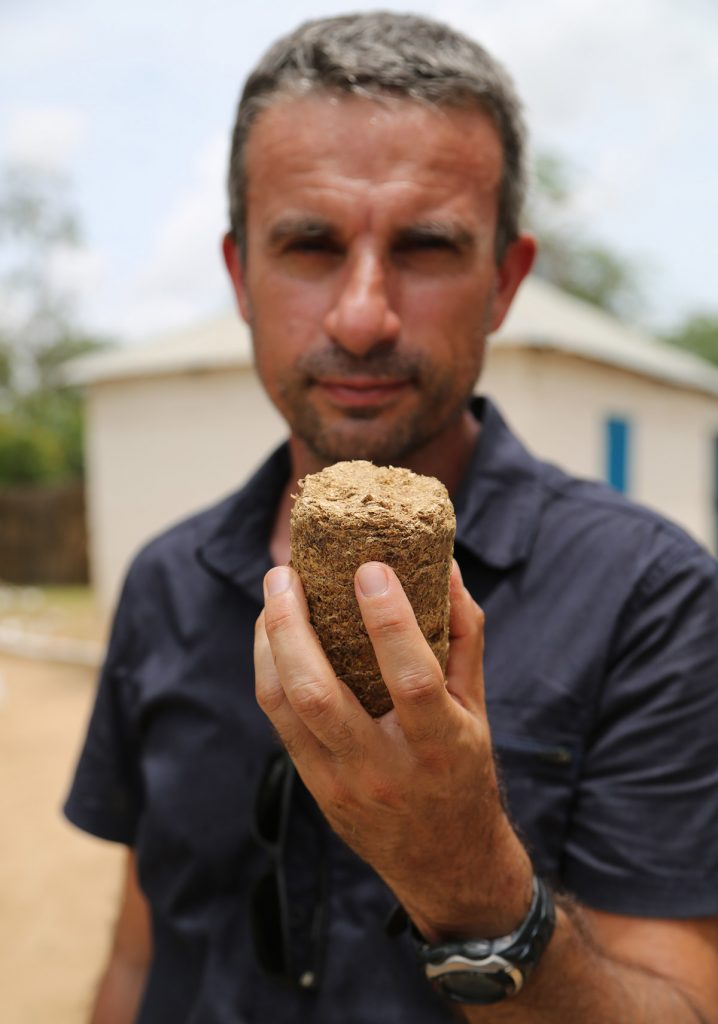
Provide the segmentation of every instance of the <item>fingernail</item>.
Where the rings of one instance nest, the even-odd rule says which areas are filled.
[[[386,592],[388,588],[388,576],[385,568],[381,563],[371,562],[360,566],[357,572],[357,580],[360,588],[364,596],[371,597],[380,595]]]
[[[265,590],[267,596],[275,596],[289,589],[291,580],[289,569],[285,566],[277,566],[270,570],[265,577]]]

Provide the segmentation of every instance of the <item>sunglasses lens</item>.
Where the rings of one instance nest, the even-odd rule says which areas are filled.
[[[281,828],[283,815],[286,811],[284,798],[287,781],[290,770],[286,757],[282,755],[276,755],[269,764],[258,790],[255,811],[255,823],[259,837],[265,842],[273,845],[278,842]]]
[[[276,877],[272,874],[267,874],[256,884],[251,897],[251,920],[254,946],[258,962],[264,971],[275,977],[284,977],[287,973],[287,958],[285,946],[286,929],[282,927],[282,911]]]
[[[271,757],[258,788],[255,806],[255,837],[264,847],[272,862],[272,869],[255,884],[250,899],[251,927],[257,962],[264,972],[275,980],[305,988],[316,988],[319,962],[323,943],[325,902],[325,866],[322,842],[317,828],[316,807],[299,780],[295,780],[294,767],[285,752],[281,751]],[[292,854],[298,850],[303,851],[300,864]]]

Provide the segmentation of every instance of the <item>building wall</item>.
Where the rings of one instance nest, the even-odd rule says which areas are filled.
[[[718,433],[718,398],[675,387],[626,371],[552,351],[496,347],[490,354],[481,387],[488,393],[495,395],[515,430],[535,453],[552,460],[578,475],[605,478],[605,423],[609,416],[625,417],[631,422],[632,462],[629,477],[628,496],[662,512],[679,523],[706,546],[714,550],[714,440]]]
[[[283,423],[264,395],[252,367],[101,383],[90,387],[88,469],[91,572],[102,602],[112,604],[131,556],[148,537],[235,489],[284,435]],[[718,434],[718,399],[556,352],[498,346],[490,353],[481,389],[495,397],[508,420],[531,450],[584,477],[605,477],[605,421],[608,416],[626,416],[632,423],[633,458],[629,482],[629,495],[669,515],[710,548],[714,542],[714,439]]]
[[[88,398],[88,491],[91,575],[103,605],[112,605],[130,559],[144,541],[164,528],[234,490],[284,436],[283,423],[266,398],[251,367],[100,383],[90,387]]]

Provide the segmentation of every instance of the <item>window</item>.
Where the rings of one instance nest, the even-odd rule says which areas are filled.
[[[619,417],[610,417],[606,420],[605,429],[605,476],[608,483],[622,493],[627,493],[630,485],[631,439],[631,424],[627,418]]]

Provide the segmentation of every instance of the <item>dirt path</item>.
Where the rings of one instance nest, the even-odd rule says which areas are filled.
[[[0,655],[0,1021],[4,1024],[83,1024],[95,981],[106,951],[109,931],[114,916],[123,855],[122,848],[86,836],[65,822],[59,811],[88,717],[94,689],[94,672],[89,669],[52,665]]]

